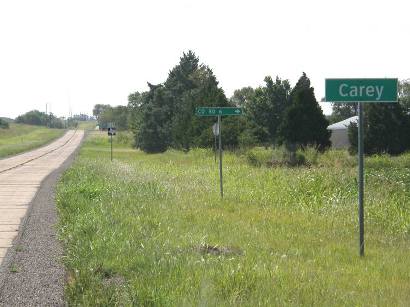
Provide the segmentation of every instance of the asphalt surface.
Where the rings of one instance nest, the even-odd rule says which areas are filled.
[[[76,150],[55,170],[42,181],[39,189],[29,206],[28,211],[21,224],[19,232],[12,245],[7,251],[0,269],[0,306],[65,306],[64,296],[65,272],[62,262],[63,249],[57,237],[56,232],[57,215],[55,203],[55,189],[59,177],[72,163],[80,147],[79,145]]]

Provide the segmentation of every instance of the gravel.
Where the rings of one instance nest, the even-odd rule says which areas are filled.
[[[55,189],[59,176],[71,165],[79,148],[56,170],[51,173],[42,183],[36,195],[30,205],[30,209],[23,221],[18,235],[6,256],[0,269],[0,306],[63,306],[67,305],[64,299],[65,271],[62,263],[63,249],[57,237],[55,225],[58,221],[55,202]]]

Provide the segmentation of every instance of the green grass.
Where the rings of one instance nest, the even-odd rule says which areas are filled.
[[[97,121],[91,120],[93,121],[79,121],[78,124],[78,129],[85,130],[95,130],[96,124],[97,126]]]
[[[95,134],[86,141],[74,166],[65,173],[58,187],[59,233],[65,247],[64,262],[68,271],[66,294],[69,305],[136,305],[169,306],[200,305],[221,306],[244,305],[281,306],[285,305],[354,306],[406,306],[410,301],[410,211],[410,154],[394,158],[385,156],[366,158],[365,215],[365,258],[358,257],[356,168],[354,160],[346,162],[342,152],[329,152],[317,158],[317,165],[297,168],[281,167],[255,167],[248,164],[246,155],[226,153],[224,157],[225,199],[219,198],[217,166],[210,150],[193,150],[186,154],[171,150],[163,154],[149,155],[130,149],[125,144],[114,143],[114,161],[110,164],[108,136],[100,137]]]
[[[63,135],[66,130],[60,129],[50,129],[45,127],[39,126],[33,126],[29,125],[21,124],[10,123],[10,129],[0,129],[0,158],[5,157],[23,152],[42,146]]]

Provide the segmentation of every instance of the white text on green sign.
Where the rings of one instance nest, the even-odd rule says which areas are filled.
[[[398,79],[326,79],[326,101],[331,102],[338,102],[342,103],[349,102],[371,102],[375,103],[388,102],[397,102],[398,84]]]
[[[198,107],[196,110],[196,115],[199,116],[225,116],[242,115],[243,113],[242,108],[234,107]]]

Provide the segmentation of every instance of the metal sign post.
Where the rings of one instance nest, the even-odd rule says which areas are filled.
[[[111,163],[113,159],[113,152],[112,148],[113,144],[112,133],[110,136],[111,150]]]
[[[217,154],[217,137],[219,134],[219,123],[215,123],[212,127],[213,132],[214,136],[214,150],[215,158],[215,162],[216,164]]]
[[[222,154],[221,120],[221,116],[227,116],[242,115],[243,113],[242,108],[232,107],[200,107],[196,109],[196,116],[217,116],[218,120],[217,125],[213,124],[213,131],[215,138],[216,143],[216,136],[219,135],[219,166],[220,188],[220,194],[223,199],[223,185],[222,160],[223,152]]]
[[[111,126],[113,125],[110,122],[110,126],[112,127],[108,127],[108,134],[110,137],[110,143],[111,151],[110,149],[111,155],[110,155],[111,157],[111,163],[113,159],[113,135],[116,135],[116,128]]]
[[[363,196],[364,190],[364,164],[363,127],[363,103],[358,102],[358,114],[359,112],[358,119],[358,172],[359,176],[358,189],[358,201],[359,205],[358,209],[359,217],[359,250],[360,256],[364,256],[364,209],[363,205],[364,195]]]
[[[220,185],[220,190],[221,198],[223,198],[223,183],[222,166],[222,156],[223,156],[222,151],[222,147],[221,128],[221,115],[218,115],[218,119],[219,137],[219,167]]]
[[[214,135],[214,158],[216,164],[217,156],[217,137],[218,136]]]
[[[398,79],[326,79],[325,83],[326,93],[325,101],[336,103],[353,103],[357,102],[358,106],[358,204],[359,226],[359,252],[360,256],[364,256],[364,144],[363,109],[364,103],[393,103],[397,102],[398,94]]]

